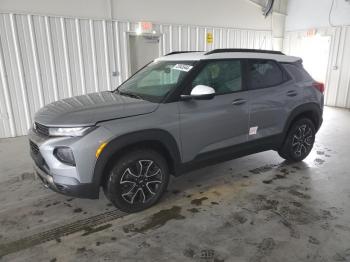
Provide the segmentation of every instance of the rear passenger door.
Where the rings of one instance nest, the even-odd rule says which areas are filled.
[[[246,63],[247,84],[249,92],[249,103],[250,109],[249,130],[248,141],[255,140],[261,138],[265,138],[282,133],[288,116],[290,112],[296,105],[301,98],[301,90],[296,86],[287,73],[276,61],[259,59],[248,59]]]

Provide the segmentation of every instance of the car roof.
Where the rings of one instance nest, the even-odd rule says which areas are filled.
[[[156,61],[197,61],[201,60],[224,59],[245,59],[243,58],[250,59],[268,59],[275,60],[279,62],[291,63],[296,62],[301,60],[301,58],[292,56],[288,56],[278,52],[271,51],[271,53],[265,49],[260,52],[258,50],[250,51],[240,51],[240,49],[233,51],[227,51],[224,49],[221,50],[216,48],[215,52],[174,52],[164,56],[157,58]]]

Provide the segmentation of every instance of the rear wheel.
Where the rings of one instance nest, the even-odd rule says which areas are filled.
[[[297,162],[301,161],[307,157],[312,150],[315,139],[315,126],[311,120],[307,118],[303,118],[296,121],[291,127],[286,138],[282,147],[278,152],[281,157],[289,161]]]
[[[169,179],[168,167],[166,161],[157,151],[146,150],[134,150],[117,160],[110,170],[108,179],[106,181],[104,187],[104,192],[107,197],[116,207],[125,212],[131,213],[143,210],[157,203],[166,189]]]

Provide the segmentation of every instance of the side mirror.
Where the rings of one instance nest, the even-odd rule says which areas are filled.
[[[192,99],[203,100],[208,100],[214,98],[215,94],[215,90],[211,87],[203,85],[196,85],[192,90],[190,95],[181,95],[182,100],[188,100]]]

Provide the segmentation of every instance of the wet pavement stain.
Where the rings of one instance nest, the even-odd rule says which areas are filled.
[[[198,206],[202,205],[202,202],[208,199],[207,197],[203,197],[198,199],[193,199],[191,202],[191,204]]]
[[[83,253],[87,250],[86,249],[85,247],[82,247],[77,249],[77,253]]]
[[[291,223],[281,216],[282,219],[280,221],[283,225],[289,229],[289,233],[292,238],[300,239],[298,238],[300,238],[300,234]]]
[[[89,227],[87,227],[83,230],[87,231],[83,234],[82,235],[82,236],[86,236],[92,234],[106,229],[111,227],[113,225],[109,224],[105,224],[107,225],[103,225],[95,228]]]
[[[268,165],[267,165],[260,167],[250,170],[249,171],[249,172],[257,175],[258,174],[264,173],[269,171],[273,169],[273,168],[277,166],[278,165],[272,164]]]
[[[289,174],[289,170],[285,168],[283,168],[279,171],[284,174],[284,176],[288,175]]]
[[[278,218],[281,224],[285,226],[289,231],[292,238],[300,239],[300,234],[297,230],[297,225],[302,225],[318,223],[328,223],[328,221],[335,218],[329,210],[315,210],[312,206],[308,207],[307,202],[309,196],[299,191],[308,189],[300,186],[293,185],[289,187],[277,187],[277,191],[275,188],[275,192],[285,194],[284,192],[293,192],[292,196],[296,195],[297,197],[302,199],[303,203],[290,199],[280,199],[278,195],[273,194],[269,196],[261,195],[254,195],[249,197],[247,205],[245,205],[244,210],[251,212],[249,213],[257,214],[264,210],[262,214],[266,215],[266,221]],[[311,239],[312,243],[316,245],[317,240]],[[266,211],[273,213],[268,215],[267,215]],[[241,214],[245,217],[244,213]]]
[[[149,248],[151,245],[145,241],[142,242],[142,243],[137,246],[140,248]]]
[[[336,253],[333,258],[336,261],[349,261],[350,255],[350,248],[348,248],[344,250]]]
[[[42,216],[44,213],[45,212],[41,210],[37,210],[32,213],[34,216]]]
[[[274,248],[276,244],[275,243],[274,239],[272,238],[266,238],[258,245],[258,249],[259,253],[262,253],[267,254],[271,252]]]
[[[238,212],[234,213],[233,217],[234,221],[240,224],[244,224],[248,220],[242,212]]]
[[[324,164],[325,160],[318,158],[317,157],[314,161],[315,163],[320,165]]]
[[[25,172],[20,175],[20,176],[22,180],[35,180],[35,174],[32,172]]]
[[[214,194],[217,196],[221,196],[221,193],[216,191],[213,191],[213,195]]]
[[[274,199],[269,199],[267,198],[263,195],[258,195],[254,197],[253,196],[252,201],[253,207],[255,212],[258,212],[264,210],[276,210],[279,203],[279,201]]]
[[[280,174],[276,174],[274,178],[275,179],[285,179],[286,177],[285,173],[284,175]]]
[[[346,231],[350,232],[350,227],[349,226],[341,225],[337,224],[336,226],[335,224],[335,228],[340,229],[338,230]]]
[[[302,207],[303,206],[302,203],[295,201],[291,201],[293,202],[289,202],[296,207]]]
[[[71,208],[73,206],[71,204],[64,202],[63,204],[66,206]]]
[[[184,256],[190,258],[194,258],[195,254],[195,252],[192,248],[188,248],[184,250],[183,253]]]
[[[265,184],[271,184],[273,181],[273,179],[268,179],[261,181]]]
[[[298,191],[294,189],[291,189],[287,192],[299,198],[306,199],[310,199],[312,198],[308,195]]]
[[[168,221],[173,220],[181,220],[186,218],[181,214],[181,207],[177,206],[173,206],[172,208],[162,210],[154,214],[140,227],[135,227],[135,225],[134,224],[130,224],[123,227],[124,232],[127,233],[131,232],[142,233],[152,229],[156,229],[161,227],[165,225]]]
[[[320,243],[321,242],[314,237],[313,236],[309,236],[309,238],[308,242],[315,245],[319,245]]]
[[[283,168],[278,171],[282,173],[279,173],[275,174],[272,178],[268,178],[263,180],[262,182],[265,184],[270,184],[275,180],[288,178],[286,177],[291,173],[295,173],[295,171],[293,170],[289,171],[287,168]]]
[[[257,245],[257,249],[256,253],[249,261],[253,262],[264,261],[268,261],[268,259],[265,259],[265,257],[270,255],[274,249],[276,245],[276,244],[273,238],[266,238],[262,240],[262,242]]]
[[[281,217],[290,223],[294,225],[294,224],[303,225],[312,223],[320,220],[321,218],[319,214],[315,211],[311,209],[305,208],[298,208],[291,206],[283,206],[279,208],[278,213]]]

